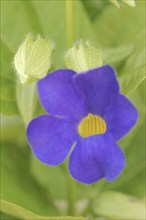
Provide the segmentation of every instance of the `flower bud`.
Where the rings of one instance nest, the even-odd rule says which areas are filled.
[[[132,7],[135,7],[135,1],[133,0],[123,0],[125,3]]]
[[[135,1],[133,0],[121,0],[124,2],[128,5],[132,7],[135,7]],[[110,2],[117,6],[119,9],[120,7],[120,6],[117,0],[110,0]]]
[[[79,41],[75,43],[75,44],[72,48],[68,50],[65,56],[65,60],[67,68],[71,69],[79,73],[80,72],[82,72],[98,66],[102,66],[102,58],[101,51],[98,47],[94,47],[89,41],[85,42],[83,41]]]
[[[37,36],[35,40],[32,34],[28,34],[25,39],[24,41],[20,46],[14,58],[14,66],[21,84],[26,85],[24,84],[29,84],[37,79],[41,79],[42,78],[47,74],[48,70],[51,66],[51,55],[54,48],[54,43],[50,41],[40,37],[40,35]]]
[[[120,8],[120,6],[118,2],[116,1],[118,0],[110,0],[111,4],[112,3],[119,8]]]

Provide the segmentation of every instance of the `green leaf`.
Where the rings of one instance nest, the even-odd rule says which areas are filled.
[[[81,217],[73,217],[69,216],[61,217],[53,217],[41,216],[29,211],[30,210],[27,210],[13,203],[8,202],[3,200],[1,200],[1,203],[0,210],[3,212],[13,216],[19,218],[26,220],[35,220],[33,219],[38,220],[86,220],[86,218],[79,216]]]
[[[1,113],[7,115],[14,114],[18,114],[18,110],[16,100],[16,92],[15,87],[16,77],[13,71],[12,66],[13,53],[11,51],[4,43],[5,42],[1,41],[1,79],[1,92],[0,96],[1,106]]]
[[[108,192],[104,192],[98,199],[94,204],[94,212],[99,215],[104,217],[111,218],[120,219],[118,220],[123,219],[128,220],[126,219],[139,220],[137,219],[144,220],[145,218],[145,207],[144,202],[142,202],[136,199],[135,198],[119,192],[113,191],[114,192],[110,191]]]
[[[8,116],[10,117],[5,116],[1,116],[0,118],[1,124],[1,141],[3,142],[7,142],[5,141],[12,143],[27,143],[27,142],[26,138],[24,134],[25,134],[25,127],[23,122],[19,116]]]
[[[145,32],[140,30],[145,30],[144,15],[143,2],[138,2],[135,10],[125,7],[117,11],[117,9],[113,8],[106,9],[103,14],[95,23],[95,28],[98,27],[98,36],[100,40],[105,46],[109,46],[111,48],[104,51],[104,63],[108,63],[116,67],[119,78],[122,93],[126,94],[126,95],[134,91],[142,82],[145,78],[145,36]],[[133,27],[133,23],[135,24]]]
[[[2,114],[3,115],[8,115],[6,116],[13,115],[17,115],[18,113],[18,109],[17,105],[15,101],[10,101],[2,100],[1,98],[1,107],[0,111]]]
[[[125,66],[121,72],[119,79],[121,83],[122,91],[124,94],[128,94],[137,88],[140,84],[146,77],[146,67],[145,44],[145,32],[143,31],[137,38],[135,42],[135,45],[133,53],[127,60]]]
[[[135,43],[134,48],[134,50],[132,56],[131,55],[127,61],[125,69],[126,68],[132,69],[131,68],[132,64],[134,68],[136,68],[140,66],[140,65],[144,65],[146,63],[146,59],[144,58],[146,58],[145,49],[146,48],[145,41],[145,31],[143,30],[137,37],[134,43]]]
[[[31,158],[31,171],[39,183],[46,189],[46,193],[52,194],[51,195],[51,197],[55,198],[58,200],[67,200],[68,195],[69,191],[67,179],[72,178],[67,168],[68,168],[68,161],[66,161],[57,167],[47,166],[49,165],[44,164],[32,155]],[[93,187],[96,185],[94,184],[89,187],[88,185],[84,184],[81,183],[73,179],[70,181],[74,182],[75,187],[76,189],[74,193],[74,198],[75,196],[76,200],[87,199],[93,192]],[[96,182],[97,189],[96,187],[96,193],[97,193],[101,186],[102,182],[102,180],[98,182]],[[48,189],[51,189],[51,191],[48,191]],[[58,181],[55,181],[59,179],[59,183]]]
[[[93,20],[98,16],[100,16],[100,15],[105,8],[106,7],[108,6],[107,1],[102,1],[104,0],[98,1],[100,0],[96,1],[82,0],[82,4],[83,4],[90,18]]]
[[[125,72],[120,78],[119,76],[119,79],[121,87],[121,92],[126,95],[127,95],[134,91],[143,81],[146,77],[145,70],[146,72],[146,64],[141,66]]]
[[[125,59],[126,61],[126,58],[130,56],[134,50],[134,46],[132,45],[124,45],[116,48],[112,48],[104,50],[103,51],[103,56],[104,64],[109,64],[116,67],[117,66],[121,64]]]
[[[5,220],[21,220],[15,217],[13,217],[2,212],[0,212],[0,219]]]
[[[2,143],[1,154],[1,198],[10,202],[15,203],[23,207],[39,214],[48,215],[56,215],[57,213],[56,209],[55,209],[52,201],[51,200],[50,196],[46,195],[46,193],[42,186],[40,185],[32,175],[30,171],[30,166],[29,155],[25,148],[22,148],[22,144],[18,146],[15,144]]]
[[[31,84],[25,87],[20,84],[17,84],[17,102],[20,113],[25,123],[26,124],[31,120],[35,112],[37,105],[37,100],[38,102],[36,88],[36,83],[31,83]]]
[[[134,9],[130,7],[126,7],[126,6],[120,8],[120,10],[119,10],[115,7],[107,7],[99,17],[95,20],[94,25],[94,30],[95,30],[98,41],[105,48],[118,47],[124,44],[126,45],[129,44],[134,44],[134,42],[137,37],[141,31],[145,29],[145,2],[143,1],[137,1],[136,4],[136,8]]]
[[[67,183],[66,178],[67,172],[68,172],[66,168],[64,170],[64,165],[60,165],[59,167],[54,167],[46,165],[45,164],[41,162],[32,155],[31,158],[31,170],[33,174],[36,178],[39,183],[45,188],[46,188],[46,194],[48,191],[48,189],[51,189],[51,192],[49,192],[53,198],[60,199],[65,199],[67,196]],[[55,180],[59,179],[59,183]]]

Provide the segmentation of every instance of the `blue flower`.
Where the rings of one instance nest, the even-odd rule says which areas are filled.
[[[127,134],[137,121],[138,115],[137,110],[129,100],[121,94],[120,95],[119,87],[113,67],[107,65],[105,66],[89,70],[79,74],[71,70],[63,69],[58,70],[48,75],[38,82],[38,92],[41,104],[49,114],[39,116],[33,119],[29,124],[27,130],[27,137],[32,150],[37,158],[44,163],[54,166],[58,165],[64,161],[69,154],[69,169],[71,176],[81,182],[89,184],[94,182],[102,178],[106,178],[109,182],[113,180],[121,173],[125,165],[125,158],[123,152],[116,143],[120,139],[126,134]]]

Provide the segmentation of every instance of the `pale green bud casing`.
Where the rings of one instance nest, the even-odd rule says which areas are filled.
[[[112,3],[119,8],[120,8],[120,6],[118,2],[116,1],[118,0],[110,0],[111,4]]]
[[[21,84],[25,85],[42,78],[46,75],[48,71],[51,66],[51,55],[54,48],[54,43],[50,41],[40,37],[40,35],[39,34],[35,40],[32,34],[28,34],[23,42],[18,49],[18,50],[14,58],[14,66],[15,68]]]
[[[132,7],[135,7],[135,1],[133,0],[121,0],[124,2],[128,5]],[[117,0],[110,0],[110,2],[117,6],[119,9],[120,7],[120,6]]]
[[[135,1],[133,0],[123,0],[123,2],[124,2],[130,6],[133,7],[135,7]]]
[[[83,41],[79,41],[75,43],[75,44],[72,48],[68,50],[65,56],[65,60],[67,68],[71,69],[79,73],[90,69],[98,66],[102,66],[103,63],[102,60],[101,50],[97,47],[94,47],[89,41],[85,42]]]

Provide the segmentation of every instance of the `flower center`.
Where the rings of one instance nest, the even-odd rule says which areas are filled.
[[[78,127],[78,131],[81,137],[87,137],[97,134],[104,134],[106,131],[106,122],[100,117],[98,115],[88,114],[88,116],[84,118],[83,118]]]

